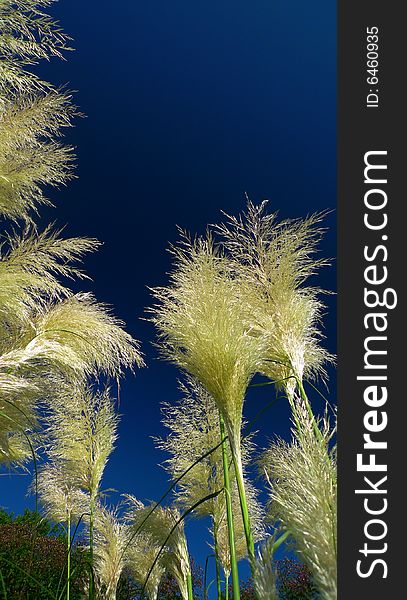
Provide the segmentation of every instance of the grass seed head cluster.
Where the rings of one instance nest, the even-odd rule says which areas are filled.
[[[272,444],[262,457],[261,467],[270,483],[270,495],[269,516],[272,521],[281,523],[283,527],[291,532],[298,553],[310,569],[322,598],[332,600],[336,598],[337,519],[336,504],[336,471],[335,450],[329,450],[333,432],[327,418],[320,423],[321,439],[315,436],[314,427],[307,412],[299,407],[296,412],[300,427],[293,428],[293,440],[290,444],[282,440]]]
[[[62,56],[69,47],[69,39],[46,11],[54,0],[0,0],[0,216],[13,225],[0,244],[0,465],[18,468],[43,455],[46,459],[37,471],[33,488],[47,517],[66,525],[68,534],[66,595],[69,599],[71,526],[84,520],[91,566],[96,576],[88,580],[88,596],[114,600],[122,571],[127,568],[152,600],[157,598],[160,583],[166,572],[175,576],[183,600],[192,600],[190,557],[181,514],[197,504],[192,516],[210,516],[216,554],[226,576],[234,572],[234,558],[249,556],[259,600],[277,599],[275,570],[272,561],[274,538],[269,538],[256,558],[253,543],[266,538],[266,521],[258,490],[246,474],[255,449],[251,436],[243,436],[246,391],[255,374],[262,374],[288,393],[295,424],[291,442],[277,441],[262,455],[261,466],[270,485],[270,521],[290,533],[299,554],[311,570],[322,598],[333,600],[336,596],[336,481],[332,431],[326,418],[322,423],[314,417],[302,386],[302,379],[324,377],[332,357],[323,347],[321,289],[309,282],[326,262],[317,256],[323,213],[302,219],[278,221],[276,213],[267,213],[265,202],[257,206],[248,201],[247,212],[212,227],[205,236],[192,239],[183,232],[180,242],[171,248],[173,267],[168,285],[151,290],[156,301],[149,314],[157,329],[160,352],[186,375],[179,403],[162,408],[169,435],[156,441],[158,448],[170,454],[164,465],[172,480],[178,479],[173,506],[146,504],[127,494],[125,515],[104,505],[101,487],[105,468],[118,437],[118,414],[108,387],[102,388],[101,379],[119,379],[125,371],[144,364],[139,345],[125,330],[124,323],[90,293],[74,293],[69,283],[87,278],[79,265],[86,254],[99,248],[99,241],[89,238],[64,239],[61,232],[50,226],[39,232],[32,220],[40,206],[50,203],[45,194],[46,187],[65,184],[73,177],[74,151],[60,136],[78,114],[69,93],[39,79],[30,68],[41,59]],[[209,493],[215,496],[198,505]],[[221,440],[224,424],[227,439]]]

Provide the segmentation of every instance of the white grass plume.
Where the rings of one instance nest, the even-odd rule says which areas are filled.
[[[50,344],[63,368],[89,375],[95,375],[100,372],[115,377],[121,376],[123,368],[131,368],[136,364],[141,366],[143,362],[139,349],[139,345],[123,328],[123,322],[113,316],[108,306],[97,302],[90,293],[73,295],[60,302],[52,303],[39,313],[34,323],[34,327],[36,334],[31,343],[31,348]]]
[[[59,277],[71,278],[85,276],[75,263],[87,252],[97,248],[98,243],[91,239],[61,239],[58,233],[49,228],[39,235],[33,228],[8,237],[0,247],[0,382],[0,463],[21,463],[30,458],[32,451],[26,437],[36,429],[39,401],[46,397],[51,405],[59,394],[60,387],[82,385],[86,378],[104,373],[118,379],[125,368],[143,364],[138,342],[125,332],[122,322],[114,317],[107,306],[96,302],[91,294],[74,294],[59,282]]]
[[[30,213],[40,204],[49,203],[43,192],[44,186],[64,184],[72,177],[73,157],[73,148],[62,144],[59,139],[63,128],[71,125],[73,117],[77,114],[68,93],[56,89],[42,81],[26,67],[51,56],[61,56],[66,48],[68,39],[59,26],[42,8],[52,5],[52,0],[0,0],[0,53],[2,59],[0,63],[0,214],[15,220],[20,219],[31,220]]]
[[[277,213],[265,214],[266,203],[256,206],[249,201],[247,212],[238,217],[228,216],[228,222],[215,227],[231,260],[230,268],[239,274],[246,287],[246,301],[251,303],[256,317],[259,334],[267,339],[267,348],[265,360],[260,371],[286,388],[292,396],[295,388],[295,378],[325,376],[324,364],[332,360],[331,355],[321,346],[322,334],[320,328],[323,305],[319,299],[320,289],[303,285],[328,261],[315,257],[323,231],[319,225],[325,213],[317,213],[304,219],[277,221]]]
[[[185,238],[182,244],[173,250],[175,261],[169,286],[152,290],[157,303],[151,310],[151,319],[158,329],[160,346],[165,356],[199,381],[213,398],[224,419],[231,446],[235,455],[240,458],[240,442],[243,405],[247,387],[254,374],[261,368],[265,343],[263,337],[254,335],[251,308],[241,294],[241,288],[230,274],[225,257],[215,248],[212,238],[208,236],[192,242]]]
[[[162,403],[163,424],[169,432],[164,438],[155,438],[155,446],[170,456],[164,461],[163,466],[173,480],[178,478],[194,463],[204,454],[208,452],[220,444],[219,412],[213,399],[196,379],[187,376],[185,383],[179,385],[182,396],[176,404]],[[204,459],[200,461],[181,479],[176,488],[176,504],[185,510],[206,496],[222,489],[223,482],[222,451],[219,447]],[[224,505],[224,499],[218,496],[209,500],[197,507],[194,512],[194,516],[206,516],[215,512],[215,506],[219,501]]]
[[[258,600],[279,600],[276,583],[277,577],[273,557],[273,552],[274,536],[270,536],[266,542],[259,548],[255,563],[254,587]]]
[[[36,62],[40,59],[44,59],[54,56],[61,56],[61,52],[67,47],[68,38],[62,31],[57,22],[42,10],[52,5],[56,0],[1,0],[0,7],[0,51],[3,57],[15,60],[19,58],[24,64],[31,64]]]
[[[219,413],[215,402],[195,378],[187,377],[184,383],[180,383],[181,399],[175,404],[163,404],[163,423],[169,431],[168,437],[156,439],[156,446],[170,455],[163,465],[173,480],[179,477],[204,454],[220,444]],[[196,464],[181,480],[177,485],[175,497],[177,505],[186,510],[207,496],[223,489],[224,482],[223,477],[222,452],[220,447]],[[216,539],[220,559],[225,572],[230,572],[229,542],[224,494],[221,494],[199,505],[191,515],[199,517],[210,516],[212,520],[211,530]],[[243,523],[233,466],[230,470],[237,558],[241,559],[247,555],[247,549]],[[258,499],[258,491],[246,477],[245,482],[249,510],[255,541],[262,539],[264,535],[264,510]],[[255,452],[255,445],[250,435],[243,439],[242,445],[243,465],[248,464]]]
[[[33,381],[28,378],[21,378],[12,374],[9,369],[9,362],[4,360],[0,357],[0,466],[22,466],[32,458],[32,453],[35,443],[33,438],[31,448],[27,436],[33,434],[37,428],[37,417],[34,407],[34,401],[38,394],[38,389]]]
[[[24,467],[27,462],[32,459],[32,451],[30,445],[26,436],[14,426],[10,431],[1,422],[0,441],[0,465],[9,468]]]
[[[104,373],[116,377],[120,376],[124,368],[143,364],[138,343],[123,329],[123,323],[114,317],[107,306],[97,303],[90,294],[73,295],[67,287],[59,282],[59,278],[85,277],[76,264],[84,254],[97,248],[99,244],[96,240],[83,238],[61,239],[59,232],[47,227],[43,233],[38,234],[34,228],[26,228],[22,233],[6,236],[0,248],[0,383],[0,463],[20,463],[30,458],[32,451],[25,436],[36,430],[38,409],[41,398],[47,398],[52,405],[62,385],[79,385],[89,376]]]
[[[135,580],[140,586],[144,586],[147,579],[145,590],[149,600],[157,600],[159,588],[159,586],[166,572],[166,568],[165,553],[158,559],[148,579],[147,578],[150,569],[160,550],[160,546],[151,536],[146,533],[140,533],[135,536],[130,536],[131,541],[126,550],[125,558],[126,566]]]
[[[0,213],[15,220],[20,218],[30,220],[29,213],[40,204],[50,204],[42,191],[45,186],[57,186],[65,183],[73,178],[74,155],[72,147],[59,141],[61,127],[69,126],[75,114],[69,95],[58,91],[48,91],[30,95],[22,94],[0,103]]]
[[[120,520],[116,510],[110,510],[98,503],[95,513],[94,548],[94,565],[99,595],[106,600],[116,600],[116,596],[117,586],[122,572],[126,564],[125,553],[129,533],[127,525]]]
[[[175,508],[159,506],[152,513],[151,511],[155,504],[145,505],[130,495],[126,495],[128,506],[127,518],[131,524],[132,529],[138,529],[143,521],[146,520],[140,529],[140,533],[150,538],[154,546],[160,549],[164,544],[170,532],[180,517],[179,511]],[[191,575],[190,563],[187,542],[185,534],[183,521],[181,521],[175,529],[167,541],[165,546],[165,550],[162,556],[162,563],[167,572],[172,573],[176,580],[183,600],[188,600],[188,593],[187,580]]]
[[[44,511],[46,517],[58,523],[68,523],[71,525],[77,522],[88,510],[89,499],[87,494],[78,488],[76,482],[59,464],[47,461],[40,469],[38,473],[38,486],[37,491],[34,482],[31,486],[32,493],[38,492],[39,499]]]
[[[47,431],[50,441],[47,451],[48,456],[55,462],[61,466],[67,477],[75,483],[78,488],[89,494],[91,501],[95,501],[99,493],[101,480],[109,457],[114,448],[117,437],[118,417],[108,388],[100,392],[94,391],[89,387],[80,387],[76,389],[70,390],[59,398],[59,403],[54,403],[49,414]]]
[[[60,282],[59,277],[72,278],[85,277],[84,272],[76,265],[86,253],[96,250],[100,245],[97,240],[88,238],[72,238],[64,239],[60,237],[60,231],[56,230],[49,226],[39,234],[34,227],[26,227],[22,232],[6,236],[0,247],[0,276],[2,284],[0,290],[0,317],[3,327],[7,327],[7,335],[0,333],[0,348],[3,350],[13,345],[14,341],[21,337],[20,331],[22,327],[29,327],[39,307],[50,300],[63,298],[71,294],[70,290]]]
[[[337,537],[336,506],[336,475],[335,450],[329,450],[329,444],[332,434],[328,420],[324,419],[321,429],[321,439],[315,435],[314,423],[304,408],[298,405],[297,416],[300,427],[293,428],[293,439],[291,444],[281,440],[271,446],[264,454],[261,461],[262,467],[271,484],[270,517],[282,524],[285,529],[289,530],[296,544],[296,548],[300,556],[312,572],[315,583],[322,598],[329,600],[336,600],[336,541]]]

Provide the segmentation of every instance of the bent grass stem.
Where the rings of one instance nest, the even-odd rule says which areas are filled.
[[[145,589],[148,581],[154,568],[158,561],[168,542],[178,525],[192,512],[199,506],[205,502],[218,496],[223,490],[223,488],[215,492],[206,496],[198,501],[182,514],[171,529],[163,543],[152,564],[148,572],[140,594],[140,599],[144,598]]]
[[[187,468],[180,476],[175,479],[162,496],[155,504],[151,510],[142,521],[136,529],[129,538],[123,550],[120,558],[124,558],[123,557],[127,549],[133,540],[140,531],[145,523],[152,514],[161,504],[168,495],[190,470],[200,462],[210,455],[222,445],[228,438],[226,435],[217,445],[202,455]]]

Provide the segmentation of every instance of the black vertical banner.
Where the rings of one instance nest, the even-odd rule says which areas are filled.
[[[338,541],[339,587],[338,598],[342,600],[407,598],[407,559],[403,548],[407,538],[406,516],[407,452],[406,386],[407,356],[404,288],[407,274],[407,230],[405,222],[407,195],[406,59],[407,27],[402,15],[405,8],[403,1],[386,2],[374,0],[338,0],[338,222],[339,226],[338,269],[338,405],[339,536]]]

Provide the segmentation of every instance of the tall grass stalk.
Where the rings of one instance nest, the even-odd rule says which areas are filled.
[[[225,573],[225,600],[228,600],[229,596],[229,574],[227,573]]]
[[[243,471],[241,463],[239,465],[239,458],[233,453],[233,461],[238,490],[243,522],[248,552],[249,559],[252,565],[255,558],[254,541],[248,507],[246,492],[243,477]]]
[[[94,498],[91,496],[89,504],[89,571],[90,575],[89,580],[89,600],[94,600],[95,596],[94,575],[94,525],[95,507]]]
[[[40,468],[38,475],[38,496],[44,512],[47,517],[55,522],[65,524],[67,535],[67,551],[66,568],[64,568],[59,581],[58,590],[64,576],[66,576],[65,584],[59,598],[64,594],[68,600],[70,595],[71,569],[71,561],[72,547],[79,524],[82,520],[83,512],[87,510],[88,498],[86,494],[77,488],[76,484],[71,475],[60,465],[50,460]],[[33,492],[37,487],[37,483],[35,480],[30,488]],[[72,537],[71,530],[75,522],[76,526]]]
[[[164,404],[162,410],[164,415],[163,423],[171,432],[165,439],[156,439],[157,446],[170,454],[170,458],[165,461],[163,465],[174,479],[205,449],[214,447],[219,438],[219,430],[225,431],[225,425],[222,414],[219,410],[213,398],[195,378],[188,377],[185,384],[179,384],[183,395],[176,405]],[[223,452],[221,448],[180,480],[176,490],[176,503],[186,508],[212,491],[224,486]],[[202,505],[196,512],[195,517],[208,516],[212,518],[212,529],[215,545],[215,551],[225,572],[230,570],[229,534],[227,520],[227,507],[225,495]],[[247,545],[245,541],[245,528],[241,514],[239,495],[233,464],[228,451],[229,443],[224,436],[228,465],[235,546],[234,553],[237,561],[247,555]],[[262,528],[258,526],[263,516],[255,490],[248,481],[244,483],[249,487],[248,513],[253,517],[256,536],[261,538]],[[254,451],[254,446],[251,435],[247,435],[242,441],[242,450],[243,463],[247,463]]]
[[[206,238],[199,238],[192,242],[186,235],[177,247],[172,249],[175,259],[175,267],[171,275],[171,284],[165,288],[158,288],[152,291],[158,303],[151,309],[152,319],[159,332],[161,349],[165,357],[175,363],[190,375],[196,378],[213,399],[222,418],[229,440],[233,461],[238,471],[241,508],[247,534],[247,547],[251,563],[254,556],[251,529],[245,496],[241,455],[241,435],[244,401],[247,388],[254,374],[261,370],[266,344],[266,336],[256,335],[253,329],[252,308],[246,300],[239,281],[233,276],[228,259],[214,243],[209,233]],[[232,530],[231,510],[228,523]]]
[[[266,203],[256,206],[249,201],[246,213],[237,217],[227,215],[228,222],[215,226],[215,231],[220,234],[225,252],[229,259],[229,268],[242,288],[242,296],[250,307],[252,319],[252,335],[257,335],[264,339],[265,345],[262,367],[258,371],[274,381],[282,382],[279,387],[285,387],[297,429],[301,430],[302,422],[298,413],[302,404],[306,409],[317,439],[321,442],[321,435],[302,383],[303,376],[325,376],[324,364],[333,360],[330,354],[323,349],[320,343],[323,336],[320,329],[323,306],[318,297],[321,291],[318,287],[304,287],[305,281],[328,261],[316,257],[319,242],[323,233],[320,224],[324,214],[319,212],[304,219],[277,221],[277,214],[265,214]],[[242,471],[239,464],[238,448],[234,451],[234,439],[231,444],[250,559],[254,565],[254,546],[250,530]]]
[[[188,600],[194,600],[193,597],[193,589],[192,578],[191,567],[189,567],[189,571],[187,575],[187,584],[188,596]]]
[[[129,530],[127,524],[120,519],[118,513],[118,507],[110,509],[98,502],[95,507],[94,518],[93,543],[93,570],[95,578],[95,590],[97,598],[101,597],[105,600],[116,600],[117,588],[121,574],[125,566],[126,562],[123,556],[123,550],[127,542]]]
[[[67,589],[66,592],[66,596],[67,600],[70,600],[70,590],[71,568],[71,520],[69,515],[67,523],[67,580],[66,585]]]
[[[220,563],[218,546],[217,533],[215,526],[214,529],[214,533],[213,531],[214,540],[215,562],[216,578],[217,590],[217,594],[218,600],[221,600],[221,582]]]
[[[222,455],[224,479],[224,490],[226,507],[229,541],[230,559],[232,578],[232,584],[234,599],[239,600],[240,596],[239,576],[238,569],[236,552],[234,528],[232,502],[230,481],[229,468],[229,460],[225,441],[222,445]],[[225,425],[221,413],[219,417],[221,439],[225,438]]]

